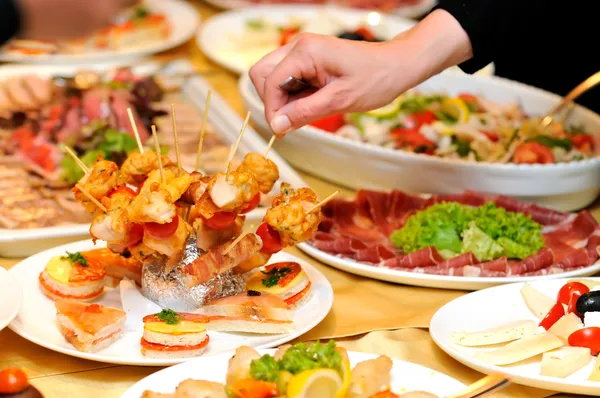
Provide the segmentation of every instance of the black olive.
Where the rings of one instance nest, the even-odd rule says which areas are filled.
[[[261,296],[261,293],[257,291],[252,290],[248,290],[247,292],[247,296]]]
[[[600,312],[600,291],[591,291],[584,294],[577,300],[576,307],[577,312],[582,315],[587,312]]]

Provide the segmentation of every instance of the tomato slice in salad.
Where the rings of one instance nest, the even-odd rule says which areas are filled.
[[[413,128],[417,130],[424,125],[428,125],[434,123],[437,119],[436,115],[432,111],[426,110],[427,111],[417,112],[410,115],[404,120],[403,124],[408,128]]]
[[[528,142],[520,145],[516,150],[513,157],[515,163],[520,164],[545,164],[554,163],[555,161],[552,151],[547,147],[540,143],[536,142]]]
[[[155,239],[162,240],[166,239],[172,236],[177,230],[179,223],[179,218],[176,214],[172,221],[168,223],[162,224],[151,222],[144,224],[144,231],[150,236]]]
[[[576,148],[582,151],[590,151],[594,149],[594,141],[593,137],[587,134],[579,133],[571,136],[571,140]]]
[[[431,155],[435,152],[436,144],[428,139],[414,128],[398,128],[390,131],[390,135],[396,142],[397,148],[404,149],[409,149],[417,153],[423,153]]]
[[[581,347],[589,348],[593,356],[597,355],[600,351],[600,327],[588,327],[581,329],[574,332],[568,337],[568,343],[570,346]]]
[[[273,254],[279,252],[282,248],[281,239],[278,232],[266,223],[262,223],[256,231],[256,234],[262,239],[263,245],[260,251],[266,254]]]
[[[344,116],[343,114],[335,114],[316,121],[310,124],[312,126],[328,132],[332,132],[333,133],[339,130],[343,126],[345,125]]]
[[[489,140],[493,142],[497,142],[499,140],[499,136],[496,132],[492,131],[485,130],[481,130],[481,134],[482,133],[487,136]]]
[[[556,303],[550,310],[540,323],[539,326],[543,327],[546,330],[550,329],[561,317],[565,315],[565,311],[563,305],[560,303]]]

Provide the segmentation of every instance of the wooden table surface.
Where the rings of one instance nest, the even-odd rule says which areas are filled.
[[[349,349],[383,354],[417,363],[443,372],[465,383],[470,383],[483,376],[463,366],[449,357],[435,346],[426,330],[430,317],[439,306],[465,293],[406,287],[365,279],[328,268],[293,248],[290,252],[313,264],[327,276],[333,285],[336,297],[333,310],[323,323],[314,331],[309,333],[300,340],[326,336],[348,336],[337,340]],[[154,367],[119,366],[74,358],[38,346],[20,337],[7,328],[0,332],[0,369],[7,367],[24,368],[32,383],[47,397],[80,397],[93,398],[100,397],[117,398],[137,381],[159,369]],[[184,57],[190,59],[199,71],[241,116],[245,113],[237,87],[237,77],[207,59],[192,41],[157,57],[162,58]],[[379,295],[380,302],[372,302],[371,309],[379,308],[377,327],[369,328],[367,324],[355,329],[352,321],[345,320],[347,312],[343,308],[360,303],[360,299],[352,296],[357,288],[364,292],[389,292]],[[512,386],[497,395],[509,397],[541,397],[554,395],[550,392],[517,386]],[[403,299],[422,303],[417,312],[408,315],[398,309],[397,304],[384,306],[390,295],[395,295],[401,292]],[[302,174],[306,181],[320,195],[325,195],[339,188],[310,176]],[[193,5],[197,8],[204,20],[219,11],[195,0]],[[7,269],[17,263],[20,259],[0,259],[0,265]],[[600,219],[600,207],[598,203],[592,208],[596,216]],[[424,301],[417,297],[425,293],[429,299]],[[342,188],[342,193],[351,193]],[[394,328],[393,324],[403,326]]]

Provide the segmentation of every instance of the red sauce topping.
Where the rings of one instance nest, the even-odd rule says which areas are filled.
[[[210,340],[208,334],[203,342],[197,345],[193,346],[170,346],[159,344],[151,343],[146,340],[143,337],[140,342],[142,349],[146,349],[156,351],[163,351],[172,352],[192,350],[200,349],[206,347]]]
[[[311,286],[311,282],[309,282],[305,288],[297,294],[285,300],[285,303],[289,305],[290,306],[292,306],[299,302],[310,290]]]
[[[92,304],[85,307],[84,312],[93,313],[102,313],[102,308],[100,305],[96,304]]]
[[[278,269],[287,268],[291,271],[279,279],[278,284],[279,286],[284,287],[289,283],[297,276],[302,272],[302,268],[298,263],[294,262],[279,262],[281,263],[276,263],[265,266],[265,273],[273,270],[274,269]]]

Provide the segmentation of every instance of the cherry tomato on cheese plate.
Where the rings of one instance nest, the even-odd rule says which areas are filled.
[[[576,331],[571,334],[568,339],[568,343],[570,346],[590,348],[591,354],[595,356],[600,352],[600,327],[588,327]]]
[[[539,326],[540,326],[547,330],[563,316],[565,315],[565,311],[563,305],[560,303],[556,303],[550,310],[540,323]]]
[[[589,292],[589,288],[585,284],[578,282],[569,282],[562,287],[559,292],[557,296],[557,301],[565,305],[569,305],[571,301],[571,297],[573,294],[577,294],[580,296],[588,292]]]

